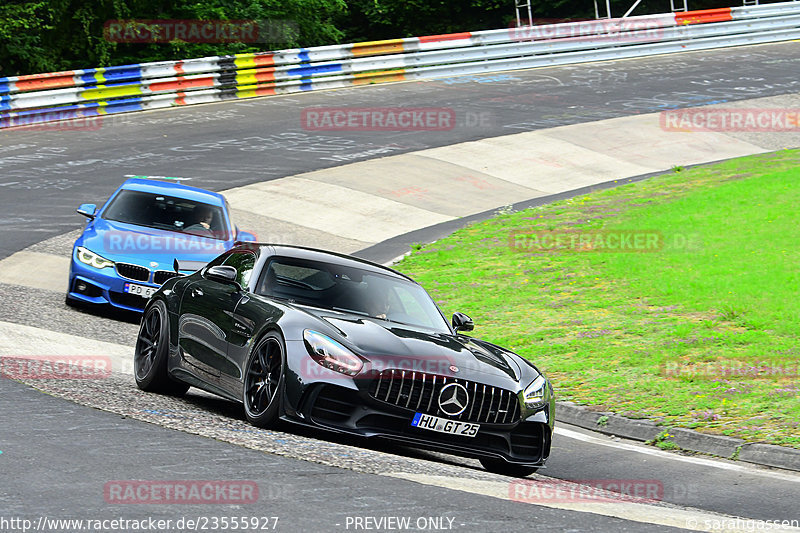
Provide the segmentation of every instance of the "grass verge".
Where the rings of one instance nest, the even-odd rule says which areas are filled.
[[[558,398],[664,424],[800,448],[800,341],[800,246],[800,175],[798,150],[788,150],[684,170],[680,169],[640,182],[519,212],[499,214],[493,219],[467,227],[442,240],[419,248],[394,267],[422,282],[445,312],[463,311],[476,321],[476,335],[504,346],[535,362],[554,382]]]

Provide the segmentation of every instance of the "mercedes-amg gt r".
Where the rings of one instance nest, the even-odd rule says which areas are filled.
[[[470,317],[456,312],[450,324],[424,289],[408,277],[389,268],[344,255],[301,247],[247,243],[224,253],[193,274],[169,279],[153,295],[144,311],[135,350],[134,368],[137,385],[143,390],[181,396],[192,385],[243,404],[247,420],[258,427],[270,427],[283,420],[356,435],[394,439],[410,445],[477,457],[488,470],[513,475],[527,475],[543,465],[549,454],[554,424],[554,401],[551,383],[531,362],[503,348],[462,334],[474,328]]]

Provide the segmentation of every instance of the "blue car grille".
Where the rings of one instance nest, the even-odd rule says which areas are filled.
[[[372,383],[369,392],[374,399],[413,411],[475,423],[504,424],[516,423],[520,418],[520,405],[516,394],[508,390],[463,379],[405,370],[384,370],[378,374]],[[451,383],[458,383],[466,388],[469,398],[467,405],[463,412],[455,416],[450,416],[442,412],[438,403],[439,394],[444,386]]]
[[[149,281],[150,275],[150,271],[148,268],[137,265],[122,263],[116,263],[116,270],[120,277],[132,280],[145,282]]]

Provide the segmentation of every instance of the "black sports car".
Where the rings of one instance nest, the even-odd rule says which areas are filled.
[[[461,313],[454,314],[451,326],[423,288],[408,277],[389,268],[344,255],[300,247],[247,243],[222,254],[192,275],[170,279],[152,296],[144,312],[135,351],[135,378],[140,389],[181,396],[191,385],[244,404],[245,417],[255,426],[268,427],[284,420],[346,433],[394,439],[409,444],[478,458],[487,470],[512,475],[527,475],[543,465],[549,454],[554,422],[554,400],[550,382],[529,361],[503,348],[459,333],[473,329],[472,319]]]

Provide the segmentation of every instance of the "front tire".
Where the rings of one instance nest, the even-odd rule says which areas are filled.
[[[190,385],[171,379],[167,372],[167,363],[170,341],[170,331],[166,306],[163,301],[157,299],[145,312],[142,318],[134,354],[134,374],[137,385],[141,390],[175,396],[182,396],[188,389]]]
[[[536,467],[531,467],[513,464],[501,459],[481,458],[480,462],[487,471],[498,474],[513,477],[525,477],[534,473],[539,469]]]
[[[281,335],[276,331],[272,331],[263,336],[255,346],[248,358],[244,378],[243,401],[246,418],[252,425],[262,428],[271,428],[277,424],[280,414],[280,403],[285,387],[285,363],[286,359],[285,344]]]

